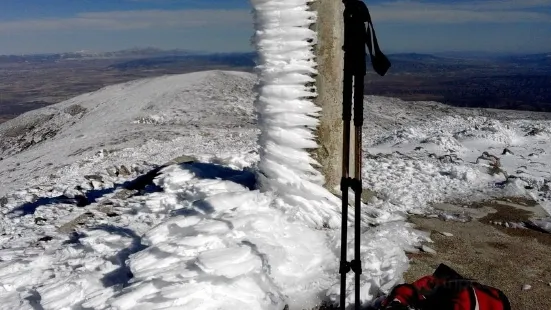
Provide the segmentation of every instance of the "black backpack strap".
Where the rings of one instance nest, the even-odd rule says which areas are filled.
[[[503,303],[503,310],[510,310],[512,309],[510,303],[509,299],[506,296],[501,290],[497,290],[500,298]]]
[[[381,50],[379,46],[375,31],[369,10],[365,5],[365,12],[364,16],[366,16],[368,25],[366,33],[366,43],[369,50],[371,60],[373,68],[379,75],[384,76],[392,65],[388,59]]]
[[[466,279],[453,269],[445,264],[441,263],[434,272],[433,276],[437,278],[449,280],[457,280]]]

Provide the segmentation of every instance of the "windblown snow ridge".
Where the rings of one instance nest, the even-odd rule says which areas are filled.
[[[316,81],[312,76],[317,73],[313,47],[317,37],[316,32],[308,28],[316,21],[316,13],[309,9],[309,0],[252,0],[256,29],[255,42],[259,57],[257,69],[259,76],[258,96],[254,106],[258,114],[261,132],[259,139],[259,152],[260,156],[259,167],[261,174],[259,178],[264,189],[274,191],[280,194],[274,205],[289,213],[294,218],[305,221],[310,225],[317,227],[325,226],[334,227],[339,226],[338,202],[322,185],[324,181],[323,175],[313,167],[317,164],[306,151],[317,147],[313,131],[319,123],[317,117],[320,110],[310,99],[316,96],[315,88],[309,85]]]

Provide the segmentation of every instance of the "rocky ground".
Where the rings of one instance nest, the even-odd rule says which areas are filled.
[[[411,221],[420,229],[431,232],[431,237],[434,243],[427,245],[437,253],[410,254],[411,266],[405,277],[409,283],[424,275],[432,273],[440,263],[444,263],[455,269],[464,276],[501,289],[509,297],[513,309],[520,310],[551,309],[551,266],[549,262],[551,255],[551,234],[529,229],[512,228],[512,223],[523,223],[539,215],[544,211],[532,202],[518,199],[507,199],[510,201],[487,201],[471,205],[466,208],[454,206],[475,219],[467,222],[445,221],[440,218],[412,217]],[[435,207],[449,211],[455,207],[450,205],[441,205]]]

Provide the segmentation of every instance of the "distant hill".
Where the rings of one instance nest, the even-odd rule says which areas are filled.
[[[529,65],[546,66],[551,67],[551,53],[542,53],[540,54],[530,54],[524,55],[506,56],[498,58],[499,61],[507,63],[513,63],[519,65]]]
[[[398,53],[394,54],[390,54],[389,57],[395,60],[416,61],[446,61],[450,59],[444,57],[440,57],[430,54],[408,53]]]
[[[18,55],[0,55],[0,64],[13,63],[52,63],[69,60],[83,60],[106,59],[120,60],[120,63],[112,64],[110,69],[127,70],[131,68],[157,68],[171,64],[185,64],[191,62],[195,62],[215,64],[225,64],[243,67],[254,65],[255,52],[229,53],[212,53],[181,49],[164,50],[150,47],[144,48],[134,48],[109,52],[100,52],[82,51],[61,53]],[[456,52],[430,54],[416,53],[395,53],[387,55],[393,64],[391,71],[398,72],[416,70],[426,71],[459,70],[480,66],[497,65],[507,65],[518,68],[523,66],[551,68],[551,53],[512,55],[493,53]]]
[[[253,67],[255,64],[254,59],[257,54],[252,52],[250,53],[224,53],[199,55],[195,54],[185,55],[160,56],[147,58],[137,59],[111,65],[109,69],[127,70],[136,69],[157,69],[169,66],[189,66],[218,65],[224,65],[234,67]]]
[[[197,55],[203,53],[198,51],[185,50],[181,49],[165,50],[154,48],[133,48],[123,50],[108,52],[99,52],[83,51],[59,53],[54,53],[19,55],[0,55],[0,64],[5,63],[36,63],[53,62],[65,60],[83,60],[119,58],[123,59],[134,58],[169,56],[178,56],[194,54]]]

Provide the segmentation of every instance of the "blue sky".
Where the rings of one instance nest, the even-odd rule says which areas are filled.
[[[179,48],[223,52],[252,50],[250,43],[253,29],[249,0],[0,0],[0,54],[73,51],[81,50],[106,51],[135,47]],[[551,0],[428,0],[424,1],[406,0],[367,0],[383,50],[390,52],[432,52],[455,51],[521,52],[551,52]]]

